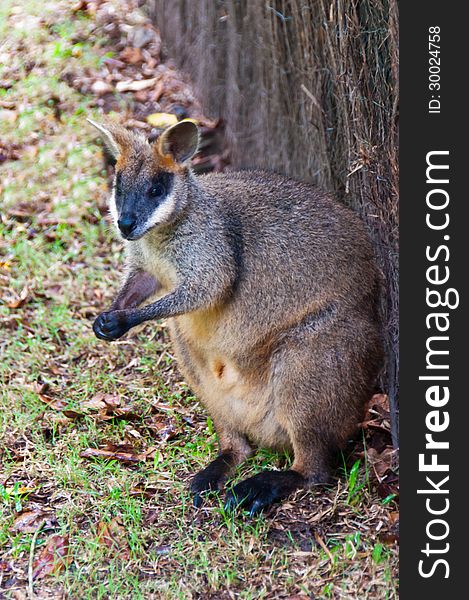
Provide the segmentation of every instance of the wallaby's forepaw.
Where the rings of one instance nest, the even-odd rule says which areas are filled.
[[[93,330],[97,338],[107,341],[112,341],[118,339],[128,331],[132,326],[128,318],[125,310],[114,311],[101,313],[96,319],[93,324]]]
[[[286,471],[264,471],[252,477],[241,482],[235,486],[227,493],[225,506],[225,510],[231,510],[240,507],[249,511],[251,516],[260,512],[274,503],[282,500],[289,496],[292,492],[304,486],[306,482],[303,476],[292,470]]]

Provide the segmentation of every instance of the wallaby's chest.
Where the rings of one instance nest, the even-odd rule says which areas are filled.
[[[162,254],[156,251],[152,244],[147,244],[144,240],[139,249],[144,268],[149,273],[157,279],[161,285],[161,295],[166,294],[176,286],[177,278],[176,272],[174,266],[171,261]]]

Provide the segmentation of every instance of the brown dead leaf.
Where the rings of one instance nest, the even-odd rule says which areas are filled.
[[[370,402],[370,406],[373,407],[380,407],[385,413],[389,413],[389,400],[388,395],[384,394],[376,394],[374,395],[373,395]]]
[[[114,90],[113,86],[109,83],[103,80],[97,80],[92,84],[91,89],[92,93],[99,96],[102,95],[109,93],[112,93]]]
[[[128,46],[121,51],[119,55],[119,58],[126,63],[134,65],[143,62],[143,57],[142,52],[140,48],[132,47]]]
[[[135,92],[150,88],[154,86],[158,80],[158,76],[153,78],[140,80],[133,80],[121,81],[117,83],[116,88],[117,92],[123,92],[130,91]]]
[[[88,0],[80,0],[74,4],[71,8],[72,12],[77,12],[86,10],[88,2],[86,1]]]
[[[372,467],[379,482],[383,479],[387,472],[392,471],[395,461],[396,455],[396,451],[392,446],[388,446],[381,452],[379,452],[373,448],[368,448],[367,453],[368,460]]]
[[[116,408],[121,406],[121,401],[120,397],[115,395],[109,394],[104,394],[102,398],[103,402],[109,407],[112,408]]]
[[[0,574],[10,572],[12,569],[12,565],[5,560],[0,560]]]
[[[88,400],[87,400],[81,404],[82,408],[87,409],[93,411],[98,411],[104,408],[106,408],[106,405],[103,400],[103,394],[97,394],[97,395]]]
[[[111,460],[117,460],[123,463],[137,463],[147,459],[147,453],[137,453],[130,444],[121,444],[117,445],[111,444],[107,444],[103,447],[97,448],[89,448],[81,452],[80,455],[83,458],[99,458]]]
[[[23,511],[19,514],[18,514],[9,530],[11,532],[33,533],[40,527],[44,525],[48,527],[54,526],[57,522],[53,514],[38,510],[31,511]]]
[[[69,419],[79,419],[85,417],[84,413],[81,413],[77,411],[69,409],[62,411],[65,417]]]
[[[69,550],[69,536],[53,535],[48,540],[35,562],[33,566],[33,579],[41,579],[49,575],[56,574],[63,570],[66,566],[70,564],[72,557]]]
[[[365,419],[363,423],[363,427],[376,426],[383,426],[383,420],[389,420],[390,418],[389,399],[387,395],[383,394],[375,394],[370,400],[368,404]]]
[[[181,433],[181,428],[176,424],[175,420],[171,419],[164,419],[160,417],[154,417],[151,422],[151,423],[147,425],[148,429],[153,432],[155,438],[159,439],[163,442],[166,442],[175,438]]]
[[[11,298],[7,303],[8,308],[15,309],[22,307],[27,301],[30,291],[28,287],[26,286],[25,285],[19,295],[14,298]]]
[[[130,556],[130,550],[127,538],[127,533],[121,522],[116,519],[113,519],[107,523],[102,522],[98,523],[97,534],[98,542],[113,552],[114,556],[124,560],[129,560]]]
[[[0,140],[0,164],[8,160],[18,160],[21,158],[20,145]]]
[[[396,533],[382,532],[380,532],[379,536],[379,540],[383,543],[387,545],[392,545],[399,542],[399,535],[398,530]]]
[[[38,396],[41,401],[46,404],[51,408],[58,411],[62,411],[67,405],[67,403],[61,400],[54,400],[51,396],[44,394],[40,394],[39,392]]]
[[[130,496],[142,496],[147,499],[154,498],[158,492],[157,488],[143,485],[138,485],[133,488],[129,491]]]
[[[99,411],[98,420],[104,421],[108,421],[114,419],[122,419],[130,421],[138,419],[139,415],[135,413],[132,407],[128,406],[129,407],[107,407]]]
[[[55,399],[51,396],[52,395],[45,393],[49,391],[49,384],[39,381],[33,382],[32,389],[37,395],[40,400],[46,404],[51,408],[58,411],[61,411],[66,408],[67,402],[63,401],[59,399]]]
[[[117,395],[107,394],[100,392],[90,399],[82,403],[81,407],[84,409],[84,413],[79,411],[74,414],[66,414],[71,413],[75,411],[64,411],[67,417],[72,418],[78,418],[87,412],[97,414],[98,421],[107,421],[120,418],[129,420],[133,420],[139,418],[139,414],[136,414],[132,406],[121,406],[122,402],[121,398]]]

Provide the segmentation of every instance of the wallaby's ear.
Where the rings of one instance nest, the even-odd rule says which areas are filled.
[[[164,158],[171,160],[176,166],[180,166],[194,156],[197,151],[199,142],[199,130],[195,122],[191,120],[183,120],[163,131],[156,141],[159,154]]]
[[[97,123],[87,117],[87,121],[97,129],[101,134],[102,138],[113,157],[117,159],[118,157],[127,153],[135,143],[134,137],[130,131],[117,124],[111,123],[103,125]]]

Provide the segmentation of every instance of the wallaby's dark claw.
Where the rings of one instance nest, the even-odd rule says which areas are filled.
[[[196,493],[196,494],[193,495],[193,505],[195,508],[199,508],[202,507],[203,503],[203,499],[201,494]]]
[[[112,341],[118,339],[130,329],[130,325],[126,321],[125,317],[121,314],[124,311],[115,311],[102,313],[96,318],[93,324],[93,330],[97,338],[107,341]]]
[[[194,475],[189,488],[194,495],[194,507],[200,507],[203,503],[203,496],[204,492],[218,492],[222,486],[230,469],[233,462],[233,455],[229,450],[220,455],[206,467]]]
[[[274,503],[286,498],[295,490],[301,487],[305,484],[304,478],[297,472],[291,470],[287,471],[265,471],[248,479],[241,482],[235,486],[227,493],[225,505],[225,510],[230,511],[236,508],[242,508],[248,510],[251,516],[259,513],[270,506]]]

